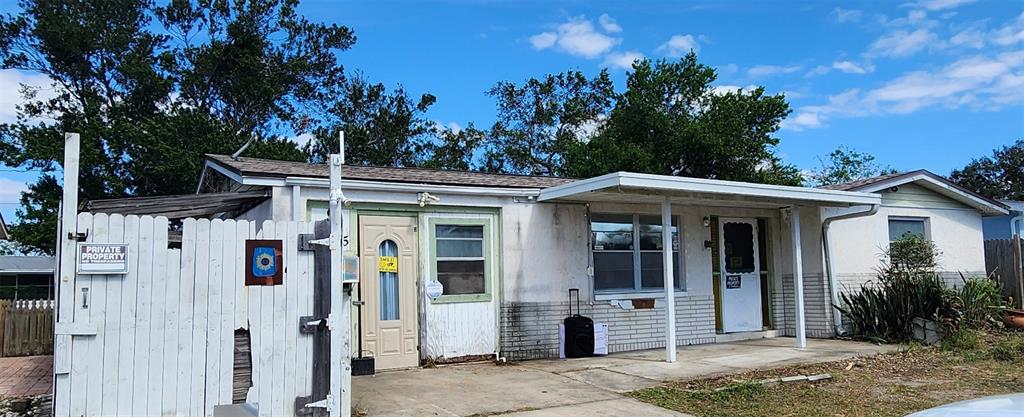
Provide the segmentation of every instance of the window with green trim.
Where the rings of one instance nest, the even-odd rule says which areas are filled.
[[[466,295],[483,294],[487,293],[486,276],[487,260],[485,256],[485,234],[483,225],[451,224],[434,224],[434,232],[436,253],[435,260],[436,279],[444,286],[443,295]]]

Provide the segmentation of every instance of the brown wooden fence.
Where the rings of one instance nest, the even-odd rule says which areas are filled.
[[[1024,274],[1020,258],[1024,243],[1021,243],[1021,248],[1014,249],[1015,240],[1010,239],[985,240],[985,261],[988,274],[997,278],[1001,285],[1005,296],[1013,298],[1015,306],[1021,307],[1021,302],[1024,297],[1021,279]]]
[[[54,302],[50,300],[0,300],[0,356],[7,357],[13,356],[48,355],[53,353],[54,329]]]

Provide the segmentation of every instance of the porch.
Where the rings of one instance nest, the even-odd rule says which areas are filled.
[[[756,340],[680,347],[676,349],[679,363],[665,363],[662,349],[637,351],[583,359],[523,361],[506,366],[483,363],[448,366],[435,369],[415,369],[387,372],[353,378],[353,402],[357,408],[373,416],[413,416],[426,415],[459,416],[500,414],[514,416],[539,416],[582,415],[597,416],[630,415],[679,416],[672,412],[625,397],[619,394],[657,385],[663,382],[737,373],[751,370],[840,360],[892,351],[897,347],[836,340],[809,340],[805,349],[796,349],[792,338],[769,338]]]

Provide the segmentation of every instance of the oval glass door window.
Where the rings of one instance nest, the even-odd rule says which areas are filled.
[[[397,260],[398,248],[396,243],[391,240],[384,240],[379,247],[379,267],[380,321],[399,320],[399,290]]]

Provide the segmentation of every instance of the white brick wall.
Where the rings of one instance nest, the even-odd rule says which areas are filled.
[[[501,355],[511,360],[517,360],[558,357],[559,338],[558,325],[569,314],[569,304],[565,302],[517,302],[503,304],[501,311]],[[616,352],[660,348],[665,347],[665,315],[663,307],[643,310],[625,310],[605,303],[581,306],[582,314],[593,319],[595,323],[607,323],[609,327],[609,352]],[[713,343],[715,339],[714,304],[712,296],[683,296],[676,296],[677,328],[677,345]]]

